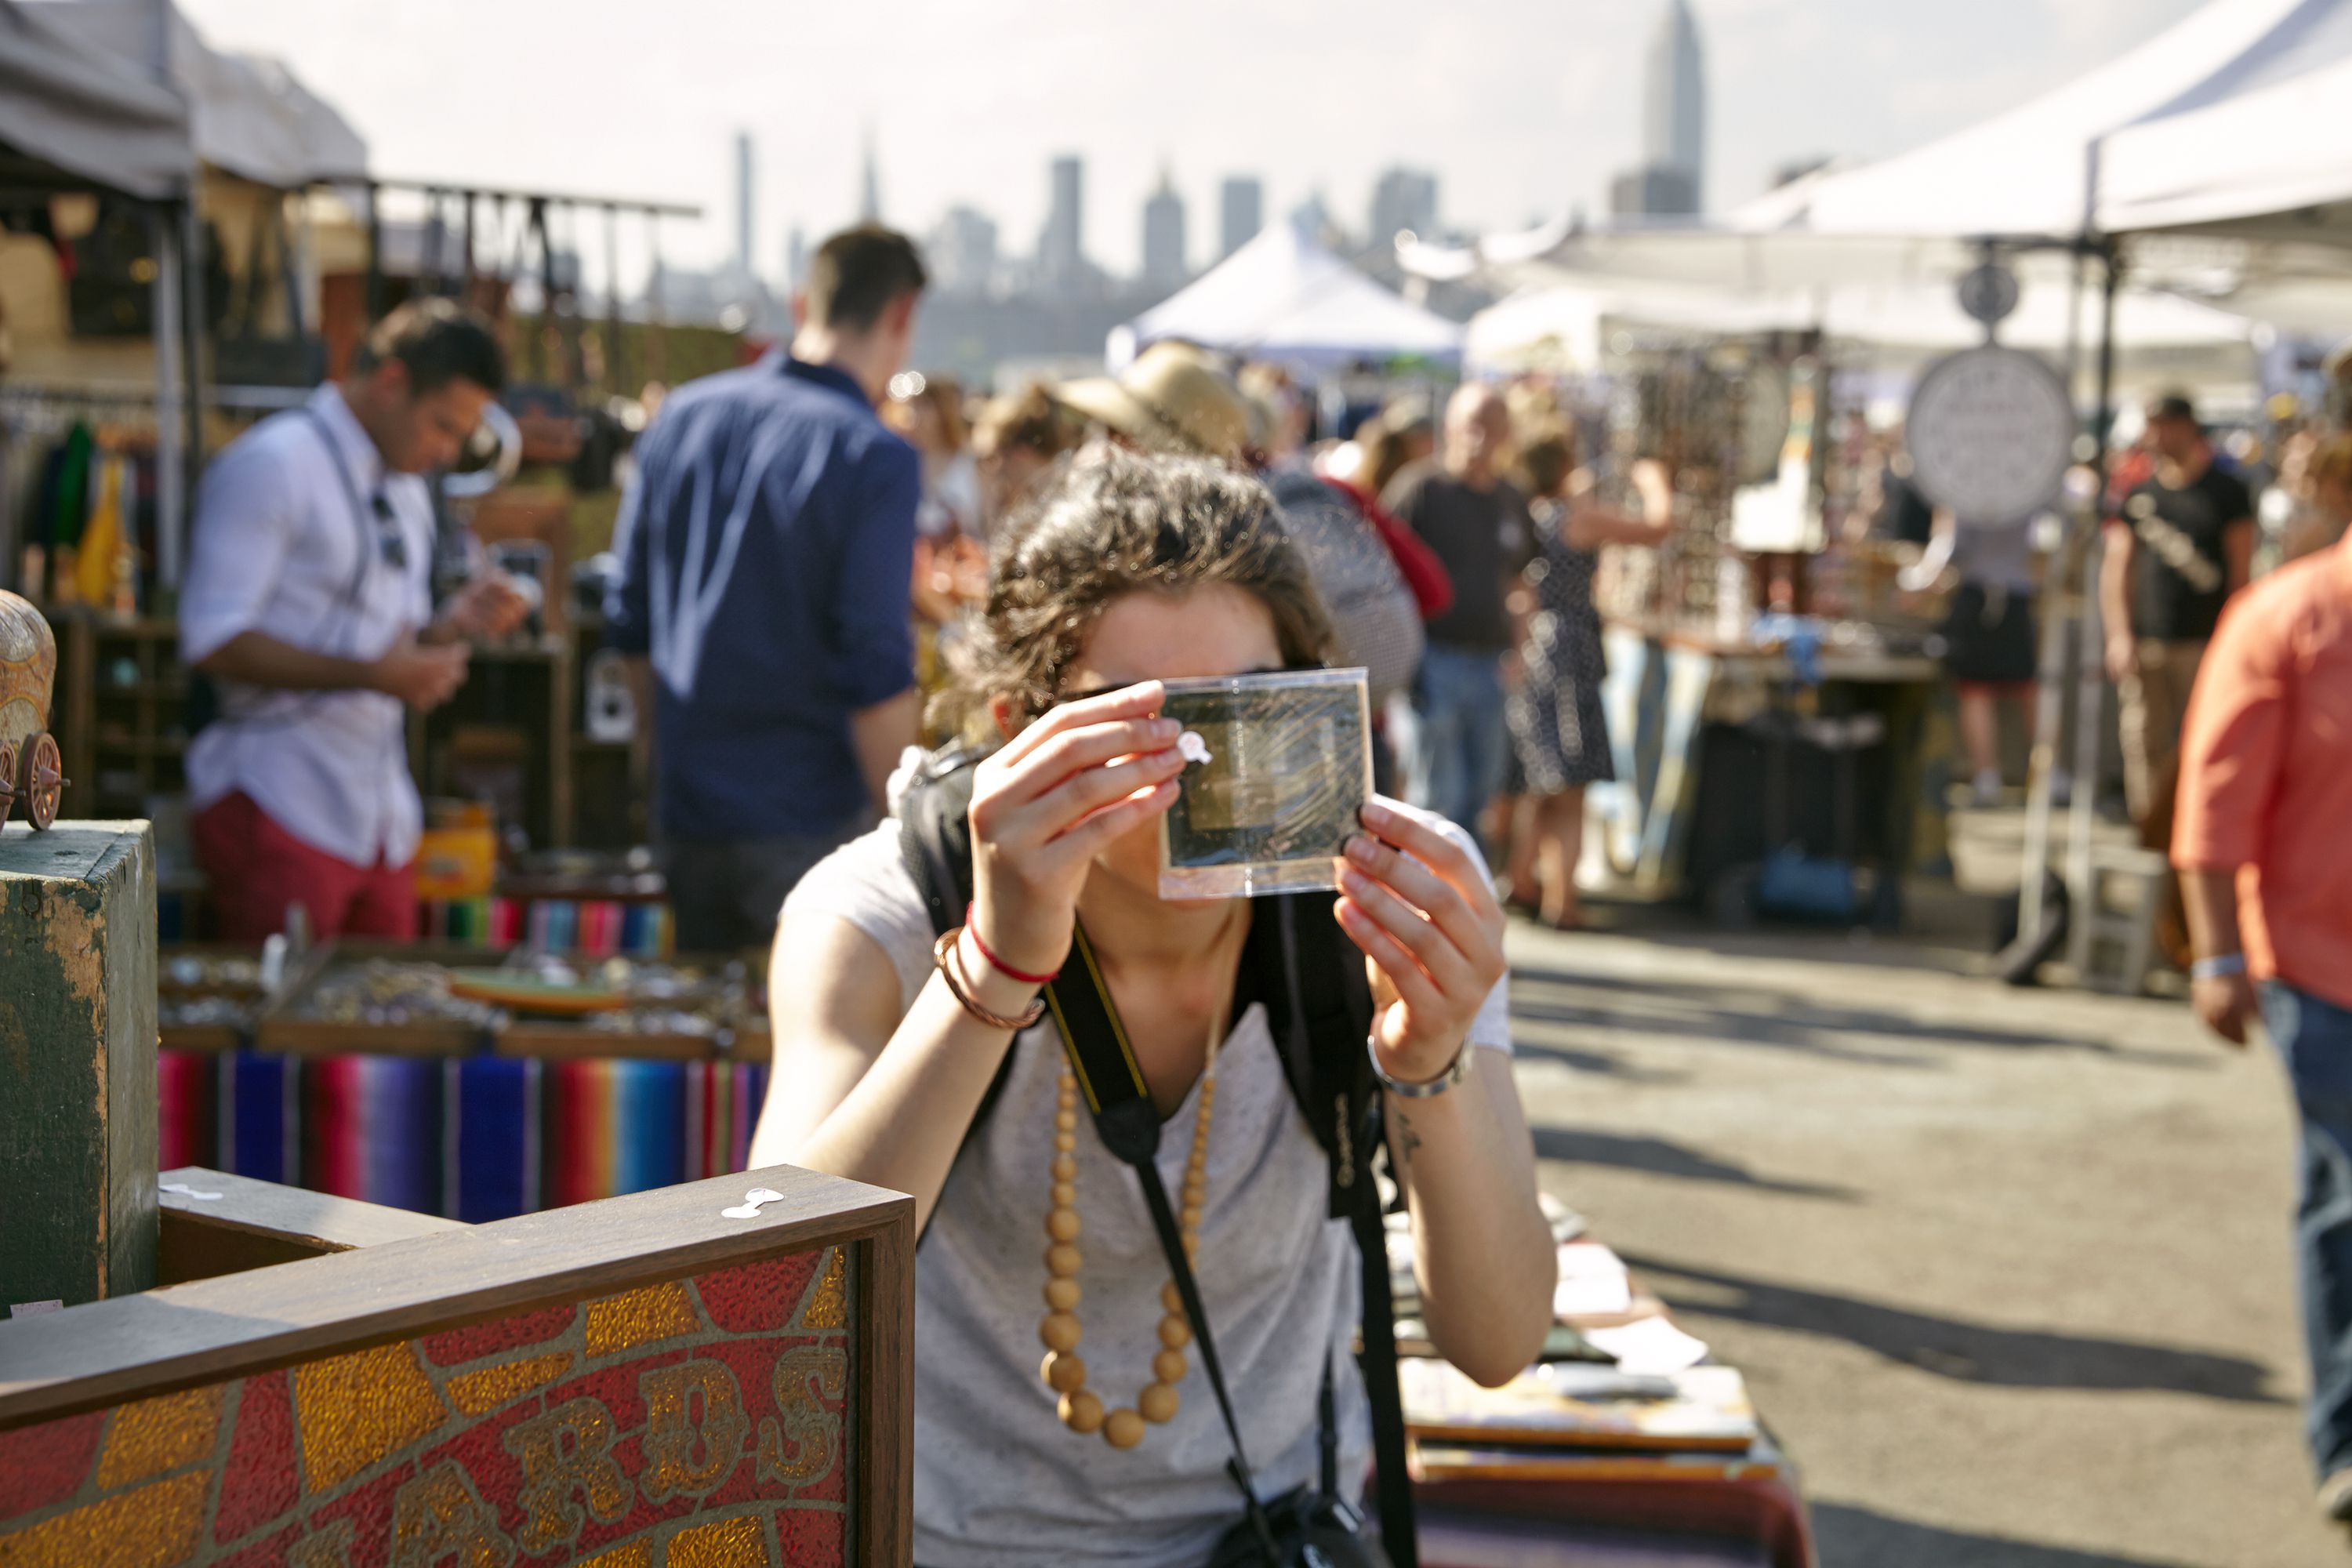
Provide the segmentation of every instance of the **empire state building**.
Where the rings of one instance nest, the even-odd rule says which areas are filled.
[[[1697,29],[1686,0],[1669,0],[1649,44],[1645,58],[1642,166],[1617,178],[1612,206],[1620,215],[1693,216],[1703,207],[1706,114],[1704,68]]]

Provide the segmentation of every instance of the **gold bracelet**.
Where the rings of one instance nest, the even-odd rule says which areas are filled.
[[[1029,1006],[1018,1016],[1007,1016],[994,1013],[979,1003],[971,993],[966,977],[961,974],[958,949],[963,928],[960,925],[942,933],[934,944],[934,963],[954,998],[971,1017],[988,1027],[1016,1033],[1037,1023],[1047,1008],[1043,995],[1034,997]]]

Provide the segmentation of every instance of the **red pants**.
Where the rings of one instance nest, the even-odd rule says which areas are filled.
[[[210,882],[213,931],[217,940],[255,942],[285,929],[289,905],[304,905],[314,939],[361,934],[410,941],[416,933],[418,906],[410,867],[357,866],[298,840],[268,816],[249,796],[236,792],[194,815],[190,824],[195,854]]]

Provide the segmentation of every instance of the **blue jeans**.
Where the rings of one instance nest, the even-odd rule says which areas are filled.
[[[2287,1068],[2299,1114],[2297,1241],[2301,1296],[2314,1386],[2306,1429],[2317,1471],[2323,1479],[2352,1464],[2352,1012],[2278,981],[2262,986],[2262,1008],[2267,1032]]]
[[[1409,798],[1412,804],[1435,812],[1479,837],[1482,812],[1501,790],[1505,776],[1509,737],[1506,721],[1505,695],[1499,654],[1432,645],[1426,648],[1412,689],[1413,717]]]

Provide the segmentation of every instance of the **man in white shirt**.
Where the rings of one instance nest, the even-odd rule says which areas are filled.
[[[302,904],[313,934],[415,935],[415,902],[410,868],[422,832],[421,801],[407,771],[404,709],[428,710],[446,700],[466,679],[468,638],[502,637],[525,613],[520,595],[498,574],[478,578],[435,615],[429,581],[436,526],[425,473],[451,464],[505,379],[504,353],[487,321],[448,300],[414,301],[385,317],[362,342],[345,381],[321,386],[305,406],[270,416],[222,453],[206,472],[198,500],[179,618],[182,658],[218,685],[219,713],[193,741],[186,760],[195,850],[211,883],[216,935],[248,942],[284,929],[290,905]]]

